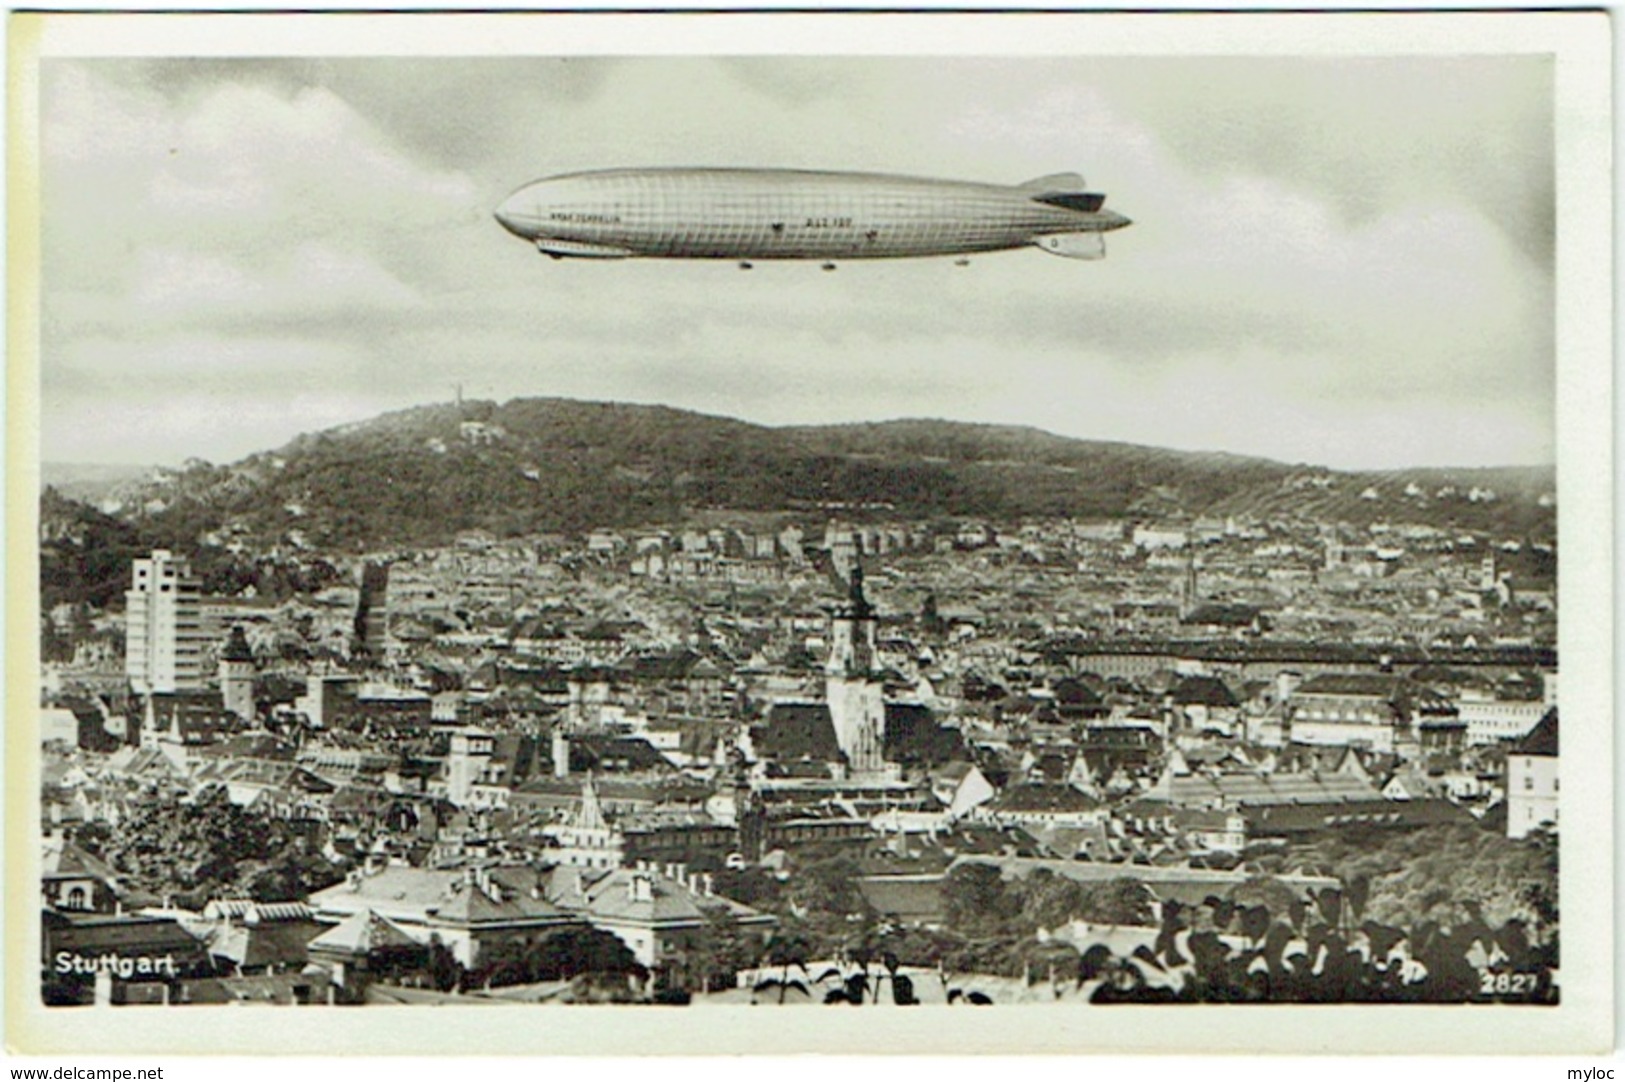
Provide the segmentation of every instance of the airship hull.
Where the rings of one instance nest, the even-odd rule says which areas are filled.
[[[1069,179],[1081,187],[1081,177],[1049,178],[1016,187],[874,174],[771,170],[695,169],[631,169],[569,174],[535,182],[512,194],[496,214],[504,226],[550,255],[599,258],[634,257],[752,260],[852,260],[953,255],[1023,247],[1055,235],[1097,234],[1129,224],[1121,215],[1099,209],[1103,196],[1054,190],[1052,182]]]

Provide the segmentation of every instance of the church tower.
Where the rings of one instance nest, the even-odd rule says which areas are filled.
[[[831,645],[826,670],[826,699],[838,746],[845,755],[849,769],[854,775],[874,774],[884,771],[885,708],[882,682],[876,669],[876,612],[864,596],[862,564],[854,564],[851,574],[848,603],[836,610],[832,618]]]
[[[242,626],[234,626],[218,662],[218,674],[223,707],[227,711],[246,721],[252,721],[256,715],[253,685],[254,671],[254,658]]]
[[[736,825],[739,838],[739,851],[749,863],[760,863],[766,852],[766,817],[764,808],[751,785],[748,765],[745,756],[737,746],[731,754],[731,766]]]
[[[835,610],[832,620],[831,646],[825,672],[830,676],[854,676],[872,674],[876,650],[876,613],[863,594],[863,574],[861,565],[854,565],[849,578],[849,594],[847,604]]]
[[[1198,560],[1193,552],[1187,556],[1180,586],[1180,618],[1188,617],[1199,605],[1201,596],[1199,591]]]

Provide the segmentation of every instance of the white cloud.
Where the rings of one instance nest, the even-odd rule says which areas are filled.
[[[249,415],[283,377],[364,414],[444,395],[455,380],[490,395],[559,394],[675,404],[781,423],[926,414],[1037,425],[1075,434],[1358,464],[1363,456],[1447,462],[1523,460],[1550,452],[1552,394],[1551,274],[1522,210],[1540,216],[1543,145],[1539,63],[1278,65],[1265,72],[1210,61],[770,60],[328,62],[297,68],[51,62],[46,97],[46,410],[83,416],[98,393],[163,404],[177,456],[222,457],[219,429],[189,431],[165,396],[191,400],[195,378]],[[1076,168],[1135,221],[1097,265],[1023,252],[977,257],[967,269],[939,260],[817,268],[634,261],[601,265],[546,262],[494,226],[488,208],[524,180],[571,169],[643,164],[723,164],[858,168],[1005,181]],[[1521,197],[1518,213],[1491,213],[1488,193]]]
[[[257,264],[238,256],[162,246],[139,250],[130,261],[130,285],[126,296],[110,296],[92,291],[64,292],[52,307],[60,320],[79,326],[80,334],[122,330],[133,339],[185,330],[219,330],[280,325],[290,330],[317,327],[339,315],[356,322],[409,312],[421,299],[415,290],[365,254],[309,240],[286,250],[271,248]]]
[[[210,449],[210,454],[200,456],[216,462],[234,461],[253,453],[278,447],[300,434],[365,419],[384,409],[414,404],[409,400],[386,401],[373,389],[349,394],[328,388],[312,392],[293,388],[278,396],[237,392],[230,388],[175,390],[163,399],[148,401],[136,414],[124,403],[109,397],[78,399],[60,412],[46,432],[43,456],[46,460],[147,463],[157,465],[178,465],[189,456],[174,437],[176,432],[186,432],[190,447]]]
[[[269,247],[295,247],[310,242],[372,247],[387,233],[411,233],[467,218],[480,199],[472,179],[454,170],[426,168],[400,152],[383,132],[330,92],[312,89],[287,95],[267,87],[227,84],[173,99],[95,63],[54,62],[48,71],[45,115],[47,244],[63,285],[111,251],[141,251],[155,243],[221,253],[259,254]]]
[[[247,304],[258,303],[263,294],[262,285],[226,259],[212,255],[159,247],[139,253],[135,261],[135,286],[131,299],[136,306],[202,305],[236,310]]]

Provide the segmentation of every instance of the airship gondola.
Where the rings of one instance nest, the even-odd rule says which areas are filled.
[[[1089,191],[1077,173],[1054,174],[1013,186],[868,173],[768,169],[658,168],[577,172],[538,180],[516,190],[494,212],[502,226],[552,258],[624,258],[727,259],[746,269],[756,260],[817,260],[828,271],[837,260],[956,256],[1034,246],[1053,254],[1077,260],[1104,257],[1104,233],[1130,225],[1130,219],[1104,207],[1105,195]]]

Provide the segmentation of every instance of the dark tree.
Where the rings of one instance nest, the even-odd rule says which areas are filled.
[[[1012,914],[1012,901],[999,868],[993,865],[980,863],[964,863],[953,867],[943,881],[942,892],[946,922],[950,928],[963,932],[980,933],[997,926]]]
[[[1126,877],[1120,877],[1090,887],[1086,894],[1086,902],[1083,914],[1084,919],[1097,923],[1144,926],[1153,924],[1152,894],[1144,881]]]
[[[534,948],[527,958],[530,980],[556,980],[572,978],[580,974],[645,975],[646,971],[623,941],[611,933],[597,929],[572,929],[550,935]]]
[[[430,982],[436,990],[443,992],[451,992],[459,986],[464,976],[464,968],[457,960],[451,948],[436,937],[432,941],[429,948],[428,967]]]

